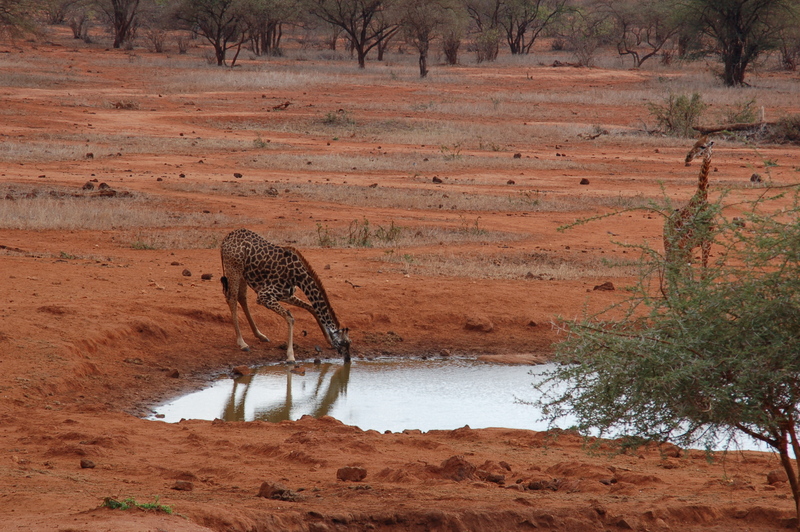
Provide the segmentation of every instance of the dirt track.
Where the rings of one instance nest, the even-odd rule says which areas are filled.
[[[264,311],[255,317],[273,340],[246,353],[237,350],[219,284],[219,255],[214,247],[133,249],[137,229],[0,229],[0,451],[0,517],[3,530],[118,531],[167,530],[528,530],[781,530],[793,519],[793,502],[786,483],[767,484],[767,474],[780,466],[774,455],[749,452],[720,455],[710,464],[703,452],[650,448],[623,455],[588,454],[575,434],[495,429],[377,434],[325,418],[275,424],[190,421],[168,424],[139,419],[155,401],[202,385],[211,376],[238,365],[280,360],[284,324]],[[547,197],[658,195],[660,179],[678,200],[691,195],[695,168],[683,168],[684,144],[673,140],[581,139],[571,134],[548,138],[535,135],[488,151],[466,145],[458,156],[484,161],[521,154],[521,167],[461,165],[451,171],[352,170],[336,173],[270,168],[268,158],[288,154],[415,157],[442,160],[449,154],[438,145],[376,143],[366,134],[332,140],[330,135],[300,133],[279,124],[316,119],[338,109],[359,109],[359,118],[384,119],[382,108],[467,94],[466,101],[478,101],[499,82],[509,93],[532,90],[524,72],[513,66],[451,68],[445,75],[465,80],[432,87],[402,79],[310,90],[269,89],[204,92],[151,92],[150,84],[159,74],[151,56],[79,47],[61,35],[49,43],[25,43],[0,57],[0,73],[15,81],[22,66],[43,81],[0,83],[0,138],[7,148],[0,170],[6,205],[54,190],[80,194],[86,181],[107,182],[114,190],[150,198],[142,205],[195,216],[220,216],[197,231],[219,236],[242,224],[264,233],[275,230],[313,234],[319,226],[345,227],[353,217],[414,227],[470,224],[516,236],[505,241],[410,245],[403,253],[436,253],[443,248],[461,255],[541,254],[574,265],[591,258],[624,257],[612,240],[659,242],[661,219],[638,211],[562,233],[557,227],[608,208],[587,206],[583,211],[424,210],[342,206],[284,190],[291,184],[313,182],[430,190],[443,202],[467,191],[500,196],[510,189],[543,191]],[[620,291],[591,290],[609,279],[621,287],[627,279],[589,276],[497,279],[417,274],[400,264],[382,261],[386,248],[309,248],[303,251],[321,276],[339,316],[352,331],[355,356],[454,353],[548,353],[556,336],[550,321],[601,307],[621,297]],[[741,145],[722,143],[716,152],[717,182],[742,183],[769,158],[783,162],[770,174],[776,183],[794,182],[798,148],[768,145],[756,152]],[[645,71],[532,68],[528,69],[554,93],[583,83],[621,92],[658,76]],[[630,127],[644,109],[587,107],[567,110],[544,106],[513,122],[516,128],[572,113],[562,122]],[[298,310],[297,358],[312,358],[324,339],[310,317]],[[100,508],[105,497],[167,504],[179,515]],[[254,130],[231,127],[238,122],[260,122],[265,139],[278,147],[264,155],[253,147]],[[279,482],[294,492],[287,501],[257,497],[262,482]],[[368,476],[361,482],[337,481],[337,469],[346,466],[365,467]],[[60,144],[71,144],[78,157],[45,154]],[[273,197],[247,191],[266,182],[279,192]],[[469,320],[491,323],[489,333],[466,329]],[[220,186],[240,187],[242,194],[213,191]],[[444,110],[425,119],[453,120]],[[284,115],[271,107],[291,100]],[[9,150],[20,144],[18,161]]]

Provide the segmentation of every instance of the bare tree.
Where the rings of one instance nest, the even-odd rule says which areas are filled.
[[[35,25],[31,15],[34,5],[32,1],[28,0],[0,0],[0,37],[7,36],[11,38],[15,38],[27,33],[35,30]]]
[[[512,54],[529,53],[535,41],[543,30],[555,22],[564,13],[567,0],[505,0],[499,3],[498,22],[505,32],[506,40]]]
[[[607,14],[614,22],[615,26],[614,31],[617,42],[617,47],[619,55],[629,55],[633,60],[634,67],[638,68],[647,60],[660,52],[665,45],[677,36],[683,21],[674,2],[659,0],[598,0],[597,6],[598,11]]]
[[[248,36],[253,52],[257,55],[280,55],[280,43],[283,32],[283,24],[296,19],[299,5],[298,0],[251,0],[244,12],[244,20]]]
[[[499,52],[500,30],[500,14],[503,7],[502,0],[466,0],[465,7],[469,16],[472,20],[477,31],[477,35],[475,38],[475,44],[476,58],[478,62],[495,60]]]
[[[120,48],[124,43],[132,40],[135,36],[137,25],[137,18],[140,5],[140,0],[95,0],[97,6],[104,15],[111,27],[113,36],[113,48]]]
[[[309,9],[310,13],[327,23],[342,28],[347,35],[352,48],[356,52],[359,68],[364,68],[367,53],[382,42],[394,36],[400,28],[399,24],[386,16],[393,0],[309,0]]]
[[[430,45],[432,40],[442,34],[445,28],[453,25],[457,15],[458,6],[455,0],[401,0],[397,6],[406,38],[412,43],[419,53],[419,65],[420,77],[426,77],[428,73],[427,63]]]
[[[692,0],[689,4],[692,14],[701,20],[704,33],[715,40],[724,66],[722,77],[725,84],[729,86],[745,86],[745,75],[747,67],[762,53],[775,45],[778,34],[785,25],[791,21],[798,8],[797,0]]]
[[[48,24],[53,25],[63,24],[74,10],[79,4],[86,3],[85,0],[45,0],[42,4],[41,8]]]
[[[244,32],[244,3],[240,0],[182,0],[176,13],[176,17],[199,35],[206,39],[214,49],[215,57],[218,67],[225,64],[227,50],[242,43],[246,34]]]

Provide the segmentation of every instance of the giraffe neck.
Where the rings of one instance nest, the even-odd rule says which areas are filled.
[[[711,166],[711,152],[709,148],[703,155],[702,163],[700,169],[698,177],[698,187],[696,195],[697,196],[704,201],[707,201],[710,168]]]
[[[332,346],[336,347],[337,342],[335,336],[340,328],[339,322],[333,310],[323,286],[316,273],[306,259],[297,249],[291,248],[287,248],[297,255],[304,267],[295,272],[295,282],[297,287],[301,289],[314,309],[318,323],[322,331]]]

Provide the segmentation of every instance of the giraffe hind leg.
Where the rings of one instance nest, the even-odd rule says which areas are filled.
[[[240,291],[240,284],[243,284],[241,277],[235,275],[225,276],[226,281],[223,282],[223,288],[231,313],[231,317],[237,338],[236,341],[239,348],[245,351],[249,351],[249,345],[243,340],[239,324],[237,312],[238,310],[238,295]]]

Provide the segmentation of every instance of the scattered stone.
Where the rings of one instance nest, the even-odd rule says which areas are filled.
[[[250,367],[245,365],[242,365],[232,368],[232,373],[235,375],[243,376],[247,376],[252,374],[252,371]]]
[[[501,474],[493,473],[480,469],[476,470],[476,476],[483,481],[498,484],[500,485],[505,484],[505,475]]]
[[[465,325],[465,329],[475,331],[487,333],[492,331],[494,327],[493,323],[488,317],[481,315],[475,315],[467,318]]]
[[[369,184],[368,188],[376,188],[378,187],[378,183],[374,183],[370,185]]]
[[[344,481],[358,482],[364,479],[367,475],[367,470],[361,467],[347,466],[341,468],[337,470],[337,479]]]
[[[192,274],[190,270],[189,269],[185,269],[182,271],[182,275],[186,277],[190,277]]]
[[[582,178],[580,181],[580,185],[589,185],[590,183],[591,182],[587,179],[589,178]]]
[[[767,473],[767,483],[771,485],[781,482],[788,482],[788,477],[787,473],[783,470],[773,470]]]
[[[85,190],[91,191],[92,190],[95,188],[93,183],[92,182],[88,182],[83,185],[82,189]]]
[[[510,178],[507,182],[508,185],[514,185],[516,184],[515,180],[511,179]]]
[[[244,175],[238,172],[236,172],[233,174],[235,178],[242,178],[243,176]]]
[[[184,491],[193,491],[194,486],[193,482],[182,480],[177,480],[172,488],[173,490]]]
[[[516,159],[520,159],[522,157],[521,153],[514,153],[513,158]]]
[[[84,469],[91,469],[96,467],[96,465],[93,461],[86,459],[82,459],[80,462],[80,467]]]
[[[187,176],[183,173],[180,173],[179,176],[180,178],[184,178]]]
[[[102,182],[98,185],[98,189],[101,190],[106,190],[111,189],[110,185],[104,182]]]
[[[455,455],[445,460],[442,464],[440,473],[442,477],[455,481],[474,480],[476,477],[477,468],[465,459],[463,455]]]
[[[91,152],[89,152],[84,156],[88,159],[92,159],[94,158],[94,154]]]
[[[287,501],[296,501],[300,499],[299,495],[282,484],[278,483],[263,482],[258,492],[257,496],[272,499]]]
[[[750,178],[750,182],[753,183],[760,183],[762,182],[762,178],[760,174],[758,173],[753,173]]]
[[[593,290],[598,291],[614,291],[615,287],[612,282],[608,281],[599,285],[595,286],[594,286]]]
[[[167,372],[167,377],[172,378],[178,378],[180,377],[180,373],[179,372],[177,369],[172,369]]]
[[[432,182],[435,183],[442,183],[442,179],[436,176],[435,175],[432,179]]]
[[[680,458],[682,455],[682,449],[676,445],[667,443],[661,446],[660,452],[663,457],[676,458]]]
[[[201,279],[204,280],[210,280],[213,278],[213,274],[207,273],[205,273],[201,275]]]

